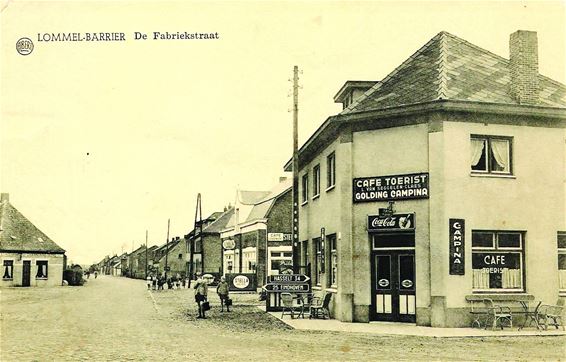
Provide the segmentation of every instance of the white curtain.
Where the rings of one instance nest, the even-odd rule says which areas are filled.
[[[489,273],[486,272],[482,269],[473,269],[473,289],[489,289]]]
[[[503,268],[502,275],[502,288],[505,289],[516,289],[521,288],[521,270],[519,269],[513,269]]]
[[[559,288],[562,290],[566,290],[566,270],[559,270]]]
[[[483,139],[471,139],[471,166],[474,167],[478,164],[484,150],[485,142]]]
[[[506,140],[491,140],[491,149],[494,157],[497,163],[500,168],[496,171],[509,171],[509,142]]]

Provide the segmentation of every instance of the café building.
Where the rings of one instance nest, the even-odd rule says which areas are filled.
[[[347,81],[335,96],[335,101],[343,104],[343,111],[327,119],[299,150],[299,237],[300,263],[311,277],[315,293],[332,292],[331,312],[334,318],[348,322],[391,321],[441,327],[471,326],[470,301],[487,296],[504,303],[534,300],[554,304],[560,296],[566,296],[566,201],[565,194],[566,86],[538,73],[537,33],[529,31],[518,31],[510,35],[510,58],[501,57],[446,32],[440,32],[381,81]],[[289,172],[293,164],[289,162],[285,167]]]

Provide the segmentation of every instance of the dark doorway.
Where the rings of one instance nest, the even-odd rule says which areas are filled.
[[[374,320],[385,321],[408,322],[412,323],[416,322],[415,269],[414,250],[377,250],[372,253],[372,315]]]
[[[23,261],[23,265],[22,282],[22,286],[25,287],[29,287],[30,285],[31,271],[31,261]]]

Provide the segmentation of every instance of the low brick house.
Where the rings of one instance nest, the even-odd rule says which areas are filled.
[[[66,263],[65,251],[40,230],[16,209],[9,201],[8,193],[2,193],[0,199],[0,254],[2,278],[0,286],[4,287],[17,286],[34,286],[41,287],[62,285],[64,268]]]

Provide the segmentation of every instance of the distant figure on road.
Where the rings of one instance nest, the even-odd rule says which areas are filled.
[[[98,273],[95,269],[94,274],[96,280]]]
[[[199,272],[197,275],[197,280],[194,287],[195,291],[195,302],[197,303],[198,307],[199,316],[196,318],[206,319],[205,312],[203,306],[203,302],[207,301],[208,286],[201,276]]]
[[[147,289],[149,290],[151,289],[152,279],[152,275],[150,274],[146,276]]]
[[[90,271],[87,271],[86,274],[88,280],[90,276]]]
[[[228,284],[226,280],[225,276],[222,276],[216,290],[221,302],[221,311],[222,313],[224,309],[224,305],[226,305],[227,312],[230,312],[229,307],[229,305],[227,301],[229,300],[229,291]]]

